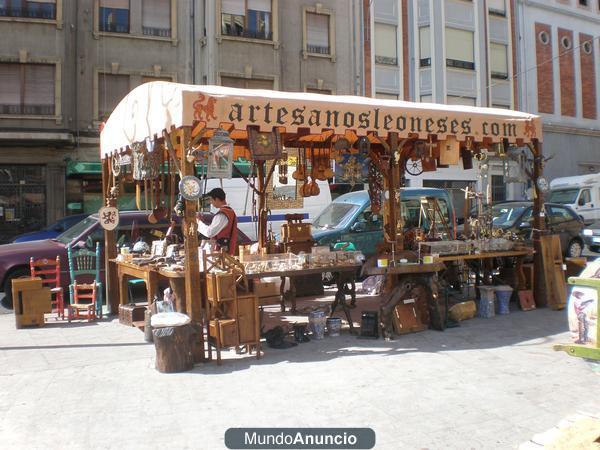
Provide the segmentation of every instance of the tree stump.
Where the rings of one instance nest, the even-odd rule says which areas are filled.
[[[156,352],[156,369],[162,373],[176,373],[191,370],[194,365],[192,347],[195,333],[191,324],[177,326],[157,328],[153,329],[153,336]]]

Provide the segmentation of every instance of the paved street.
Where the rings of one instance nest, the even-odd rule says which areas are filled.
[[[266,348],[263,360],[231,356],[220,368],[214,363],[196,366],[192,372],[166,375],[154,370],[154,346],[144,343],[142,333],[112,320],[91,324],[50,324],[44,328],[15,330],[12,315],[0,315],[0,448],[36,448],[170,448],[223,449],[223,435],[228,426],[366,426],[375,429],[378,449],[513,448],[557,424],[563,417],[579,412],[600,412],[600,371],[597,365],[552,350],[551,345],[568,339],[565,313],[544,309],[464,322],[460,328],[406,335],[392,342],[360,340],[346,334],[282,351]]]

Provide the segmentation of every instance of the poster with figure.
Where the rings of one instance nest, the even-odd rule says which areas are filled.
[[[598,291],[594,288],[579,286],[573,286],[568,303],[568,316],[569,328],[573,342],[577,344],[587,345],[593,347],[598,346],[597,337],[598,305]]]

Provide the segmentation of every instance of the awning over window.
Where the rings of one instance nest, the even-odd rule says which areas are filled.
[[[284,133],[296,133],[303,128],[313,134],[321,134],[325,130],[333,130],[335,134],[344,135],[347,130],[359,136],[374,133],[385,138],[391,132],[397,133],[400,138],[414,138],[427,139],[430,135],[442,140],[454,135],[460,142],[470,138],[475,142],[507,140],[512,143],[526,143],[536,139],[542,141],[541,119],[538,115],[502,109],[417,103],[352,96],[339,96],[266,90],[237,89],[218,86],[200,86],[163,82],[151,82],[137,87],[122,99],[109,118],[101,133],[101,155],[104,157],[150,137],[162,136],[163,131],[185,126],[194,127],[200,123],[211,130],[221,127],[245,132],[248,126],[257,126],[266,132],[277,126]]]

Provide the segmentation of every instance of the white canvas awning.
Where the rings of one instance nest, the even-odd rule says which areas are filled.
[[[212,86],[197,86],[158,81],[141,85],[129,93],[116,107],[101,132],[101,157],[109,155],[136,142],[162,135],[163,130],[195,125],[203,121],[208,128],[217,128],[223,124],[231,124],[235,130],[246,130],[246,126],[257,126],[266,131],[278,126],[291,134],[304,127],[316,134],[331,128],[337,134],[344,134],[346,130],[353,130],[358,136],[373,132],[384,138],[390,132],[397,132],[400,138],[415,137],[426,139],[431,135],[441,139],[451,135],[463,142],[469,136],[477,143],[489,138],[493,143],[505,139],[512,143],[526,143],[536,139],[542,141],[540,116],[510,110],[409,102],[353,96],[339,96],[264,90],[251,90]]]

